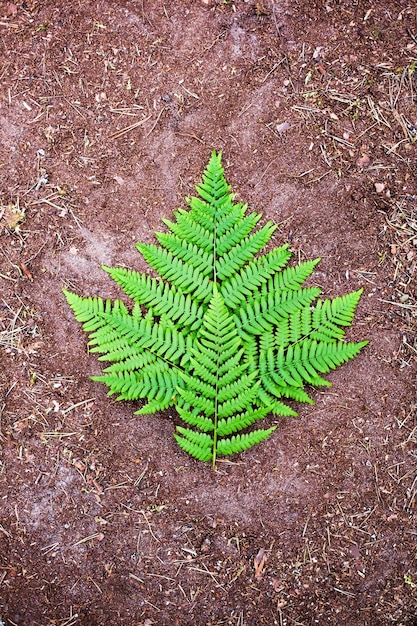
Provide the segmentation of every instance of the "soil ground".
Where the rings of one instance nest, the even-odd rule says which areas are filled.
[[[8,626],[201,625],[207,626],[320,625],[381,626],[417,625],[416,495],[417,489],[416,343],[416,296],[417,222],[416,153],[417,25],[414,1],[308,0],[220,1],[100,0],[96,2],[20,0],[0,3],[0,447],[0,623]],[[312,280],[330,297],[366,287],[348,339],[371,341],[359,356],[330,375],[333,388],[313,392],[315,406],[299,406],[299,418],[282,419],[270,440],[212,469],[181,452],[173,438],[173,414],[136,417],[137,403],[116,403],[103,386],[88,378],[101,370],[61,293],[64,286],[82,294],[118,298],[121,293],[99,265],[124,265],[148,272],[133,243],[154,241],[153,234],[194,189],[213,149],[223,151],[226,173],[239,199],[280,225],[273,238],[276,245],[290,241],[295,261],[323,257]]]

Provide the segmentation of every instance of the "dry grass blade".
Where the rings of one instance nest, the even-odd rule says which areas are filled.
[[[85,543],[94,539],[97,539],[102,540],[103,536],[104,537],[102,533],[94,533],[94,534],[87,536],[83,538],[75,543],[74,543],[72,547],[75,547],[81,544]]]
[[[27,328],[27,325],[19,319],[24,309],[23,305],[15,314],[12,310],[5,302],[4,307],[9,309],[13,313],[13,317],[9,320],[9,324],[7,328],[0,332],[0,345],[8,349],[15,349],[20,350],[22,346],[22,339]],[[18,325],[18,321],[20,321],[20,325]]]
[[[143,125],[149,120],[153,117],[150,115],[145,118],[113,133],[109,136],[110,139],[114,139],[118,138],[131,131]]]
[[[162,115],[162,114],[166,109],[166,107],[162,107],[161,111],[159,113],[155,122],[150,130],[145,136],[146,139],[153,131],[157,125]]]

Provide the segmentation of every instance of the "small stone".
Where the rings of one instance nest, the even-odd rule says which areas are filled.
[[[284,122],[280,124],[279,123],[276,127],[276,129],[279,133],[283,133],[284,132],[290,128],[290,124],[288,122]]]

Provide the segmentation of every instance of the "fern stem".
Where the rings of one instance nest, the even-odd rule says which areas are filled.
[[[216,467],[217,436],[218,420],[218,406],[219,402],[218,397],[219,368],[219,355],[218,353],[217,358],[216,380],[215,387],[216,391],[215,400],[214,425],[213,438],[213,442],[212,465],[213,471]],[[214,222],[213,252],[213,293],[217,292],[217,230],[218,220],[217,209]]]

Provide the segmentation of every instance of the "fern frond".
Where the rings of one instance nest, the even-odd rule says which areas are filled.
[[[290,333],[289,318],[291,314],[295,314],[299,311],[305,309],[309,310],[309,306],[322,291],[318,288],[311,287],[294,291],[277,291],[262,295],[257,294],[247,299],[241,306],[235,320],[241,334],[250,334],[261,335],[265,332],[270,332],[276,324],[277,337],[282,335],[280,342],[285,342],[287,337],[289,342]]]
[[[190,198],[186,198],[186,202],[190,208],[189,215],[205,230],[211,233],[215,233],[215,218],[217,210],[218,209],[199,197],[194,196]]]
[[[169,396],[162,400],[158,399],[153,399],[146,403],[142,408],[135,412],[136,415],[149,415],[157,413],[165,410],[171,406],[173,406],[174,401],[173,396]]]
[[[177,405],[177,411],[182,420],[186,423],[192,426],[198,427],[200,431],[206,432],[210,432],[214,430],[214,425],[213,420],[209,417],[202,415],[195,411],[191,412],[184,409]]]
[[[221,388],[231,383],[239,377],[248,367],[248,363],[243,363],[239,364],[244,353],[242,348],[223,364],[221,371],[224,372],[221,376],[220,371],[216,364],[205,356],[206,365],[202,364],[192,357],[190,360],[190,364],[195,373],[200,379],[213,385],[218,384]]]
[[[226,181],[224,175],[224,171],[221,162],[221,153],[217,154],[213,151],[209,162],[203,174],[203,180],[196,188],[200,196],[208,203],[213,206],[217,207],[225,202],[225,199],[229,198],[230,187]]]
[[[329,300],[318,300],[320,288],[302,286],[320,260],[306,261],[294,267],[287,266],[291,255],[287,244],[261,254],[276,228],[270,221],[259,227],[260,213],[247,213],[247,205],[237,202],[225,177],[220,154],[213,152],[194,196],[185,200],[188,207],[175,210],[173,220],[163,219],[168,232],[155,233],[159,245],[139,243],[136,248],[160,277],[156,279],[125,268],[102,267],[133,301],[132,311],[120,300],[113,302],[99,298],[85,298],[64,290],[68,303],[89,337],[89,351],[100,354],[99,359],[108,363],[101,375],[92,378],[107,385],[110,394],[116,394],[119,399],[147,401],[136,414],[156,413],[174,405],[185,427],[179,425],[174,436],[181,448],[195,458],[215,463],[218,456],[238,453],[262,441],[272,433],[275,427],[250,431],[251,427],[270,413],[279,416],[297,416],[296,412],[281,400],[314,403],[304,388],[331,385],[322,375],[354,357],[368,342],[348,343],[344,341],[346,328],[351,325],[362,290]]]
[[[117,400],[135,400],[143,398],[155,399],[164,404],[164,408],[173,404],[175,400],[179,386],[183,384],[175,369],[171,369],[165,361],[158,359],[144,371],[114,372],[91,377],[92,380],[105,383],[109,387],[108,395],[117,394]]]
[[[147,350],[139,350],[134,346],[128,344],[123,349],[98,357],[98,361],[117,361],[103,370],[105,373],[112,372],[118,372],[139,370],[154,362],[158,358],[155,354]]]
[[[292,416],[297,416],[297,413],[293,410],[287,405],[277,400],[263,388],[262,384],[258,389],[257,402],[258,406],[270,406],[270,412],[275,415],[287,417]]]
[[[63,292],[69,305],[73,311],[77,321],[83,323],[83,329],[87,332],[92,332],[107,325],[101,314],[105,313],[111,314],[112,312],[116,315],[125,315],[127,311],[126,307],[121,301],[117,300],[112,304],[110,300],[104,300],[101,298],[83,297],[68,291],[64,289]]]
[[[194,368],[191,373],[180,373],[181,378],[184,382],[184,387],[177,390],[181,401],[178,405],[178,410],[197,431],[204,431],[207,427],[207,418],[213,424],[212,457],[213,465],[217,456],[217,448],[222,436],[217,426],[221,419],[222,429],[227,434],[234,432],[240,423],[240,430],[269,413],[269,407],[247,409],[253,406],[257,398],[260,383],[256,382],[257,372],[245,373],[247,363],[230,370],[230,361],[238,353],[242,343],[232,316],[225,305],[222,296],[214,284],[212,298],[203,320],[203,324],[199,334],[201,338],[193,349],[193,356],[190,363]],[[233,439],[227,445],[227,449],[236,450],[241,444]],[[191,435],[187,435],[186,439],[196,446],[197,439],[191,439]],[[230,420],[236,413],[240,413],[240,417]],[[199,421],[203,413],[203,421]]]
[[[217,397],[217,378],[214,385],[205,382],[199,378],[191,376],[182,372],[181,375],[184,381],[188,391],[192,391],[195,395],[204,396],[205,399],[212,400]],[[192,400],[188,399],[192,396],[187,395],[187,402],[192,402]]]
[[[213,401],[198,395],[193,391],[189,389],[184,389],[178,388],[177,391],[181,398],[182,402],[178,402],[178,407],[184,406],[188,408],[193,407],[207,416],[215,415],[216,411],[216,403]]]
[[[366,341],[358,343],[345,343],[340,341],[335,343],[321,342],[307,339],[299,344],[289,346],[286,350],[280,346],[277,352],[277,357],[276,370],[283,381],[292,386],[297,387],[302,387],[305,382],[316,385],[322,385],[331,386],[329,382],[319,376],[318,372],[326,373],[353,358],[368,342]],[[313,379],[313,383],[309,382]]]
[[[184,294],[173,286],[160,280],[123,268],[110,268],[103,266],[104,271],[108,272],[109,274],[135,302],[138,305],[143,305],[151,308],[154,314],[158,316],[165,315],[174,321],[178,327],[188,327],[191,332],[199,328],[204,311],[190,296]]]
[[[128,344],[134,345],[137,350],[146,349],[169,361],[177,362],[186,351],[186,338],[174,328],[166,328],[162,324],[152,323],[145,319],[138,321],[129,315],[121,317],[103,313],[107,326],[94,331],[91,335],[90,345],[94,345],[91,351],[110,355],[111,360],[115,360],[115,355],[119,349]]]
[[[219,417],[223,418],[228,417],[239,411],[242,411],[246,407],[251,406],[257,395],[258,388],[260,384],[259,382],[255,385],[248,388],[243,387],[239,394],[235,393],[231,398],[221,403],[219,403],[217,409]]]
[[[165,225],[177,236],[192,244],[196,245],[209,253],[213,251],[214,245],[214,238],[212,233],[208,230],[200,226],[198,222],[194,220],[191,214],[182,209],[173,214],[176,218],[176,223],[164,218],[162,220]]]
[[[228,237],[231,230],[232,229],[239,225],[240,221],[242,220],[247,207],[248,206],[241,203],[233,204],[233,196],[231,193],[225,202],[217,207],[215,227],[216,236],[216,240],[221,242],[223,237],[227,236]]]
[[[242,373],[237,370],[233,372],[233,382],[225,384],[223,379],[219,379],[218,384],[217,397],[218,403],[224,403],[233,399],[240,395],[242,388],[253,386],[256,391],[257,386],[254,382],[258,374],[255,371],[248,375],[242,375]],[[219,404],[219,416],[221,413],[221,408],[222,404]],[[231,373],[229,371],[229,378],[231,377]]]
[[[190,429],[177,426],[176,429],[183,437],[192,443],[197,445],[203,449],[207,449],[211,451],[213,444],[213,438],[206,433],[200,432]]]
[[[264,390],[277,398],[286,398],[294,400],[298,402],[303,402],[311,404],[315,404],[314,403],[304,389],[299,387],[294,387],[288,384],[274,370],[268,374],[263,375],[261,378],[261,384]],[[322,383],[321,379],[319,384],[326,384],[327,380]]]
[[[281,272],[276,274],[269,280],[265,289],[267,293],[271,292],[293,290],[297,290],[312,273],[316,265],[320,262],[321,258],[318,258],[313,260],[300,263],[298,266],[286,268]]]

